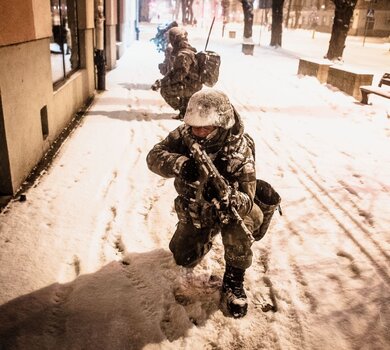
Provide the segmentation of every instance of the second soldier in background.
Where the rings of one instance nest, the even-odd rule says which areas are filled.
[[[202,83],[199,74],[199,69],[196,54],[197,50],[189,44],[187,31],[183,28],[179,27],[174,27],[168,31],[168,39],[171,46],[169,55],[166,54],[165,62],[167,67],[165,76],[161,79],[156,81],[151,88],[156,91],[160,89],[161,95],[168,104],[174,109],[179,111],[179,114],[174,118],[179,119],[183,118],[190,98],[194,93],[202,89]]]

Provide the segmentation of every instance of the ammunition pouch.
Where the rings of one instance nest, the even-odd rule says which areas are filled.
[[[260,208],[264,216],[263,221],[259,229],[253,232],[253,236],[255,239],[257,241],[263,238],[268,229],[273,215],[275,211],[279,206],[281,201],[281,197],[270,184],[263,180],[257,179],[256,182],[256,192],[254,201]]]

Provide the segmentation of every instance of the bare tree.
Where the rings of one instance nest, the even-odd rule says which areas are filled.
[[[230,0],[221,0],[222,12],[223,19],[223,23],[227,23],[229,22],[230,6]]]
[[[230,0],[221,0],[222,13],[223,19],[222,36],[224,36],[225,25],[229,22],[230,6]]]
[[[181,0],[182,12],[182,21],[183,25],[190,24],[190,25],[194,24],[193,4],[193,0]]]
[[[282,46],[282,30],[283,14],[283,10],[284,0],[273,0],[272,5],[272,20],[271,35],[271,39],[270,46],[274,46],[277,47]]]
[[[292,6],[292,0],[288,0],[287,11],[285,21],[285,27],[288,28],[289,26],[290,13]]]
[[[252,37],[253,17],[253,4],[254,0],[241,0],[244,16],[244,38],[247,39],[253,38]]]
[[[299,21],[303,7],[303,0],[295,0],[293,8],[294,8],[295,14],[295,18],[294,27],[295,29],[298,28],[299,24]]]
[[[341,59],[342,57],[345,46],[345,44],[354,10],[358,0],[332,0],[335,6],[335,14],[333,23],[332,30],[328,51],[325,57],[330,60]]]

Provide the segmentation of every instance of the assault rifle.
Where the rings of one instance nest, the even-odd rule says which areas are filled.
[[[241,227],[252,242],[256,241],[255,240],[252,234],[246,226],[243,220],[237,211],[235,207],[228,203],[231,192],[231,188],[228,184],[225,178],[221,175],[208,155],[197,142],[194,142],[191,147],[191,152],[199,167],[201,175],[200,178],[200,185],[197,191],[196,197],[196,201],[201,201],[203,194],[203,190],[206,183],[211,180],[217,192],[218,198],[213,198],[212,203],[217,210],[217,214],[220,220],[223,224],[227,224],[230,220],[232,218],[238,221]],[[226,207],[225,203],[229,205]]]

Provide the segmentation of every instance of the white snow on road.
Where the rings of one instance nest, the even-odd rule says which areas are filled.
[[[149,150],[181,122],[170,118],[176,114],[150,86],[159,76],[157,66],[163,57],[147,39],[156,28],[144,27],[144,39],[134,43],[107,77],[107,91],[98,95],[82,122],[63,145],[51,166],[27,192],[26,202],[12,201],[0,216],[0,349],[7,349],[297,349],[388,349],[390,345],[390,156],[390,137],[389,100],[370,95],[371,105],[362,105],[353,98],[313,78],[297,76],[298,59],[285,50],[256,45],[254,57],[242,55],[240,40],[212,38],[209,48],[220,53],[222,57],[220,80],[216,86],[227,93],[243,117],[246,129],[255,139],[258,176],[272,184],[282,196],[283,217],[276,213],[269,231],[262,241],[255,243],[253,265],[247,271],[245,283],[250,304],[247,317],[240,320],[225,317],[219,309],[219,289],[224,269],[223,247],[218,236],[211,251],[193,271],[176,266],[167,246],[177,224],[172,202],[175,196],[172,179],[164,179],[148,171],[145,159]],[[200,50],[205,43],[204,32],[195,29],[190,35],[190,42]],[[273,308],[267,312],[261,310],[265,302]],[[297,40],[297,48],[305,42]],[[388,48],[381,48],[390,57]]]

